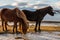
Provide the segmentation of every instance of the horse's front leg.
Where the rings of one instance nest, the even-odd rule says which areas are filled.
[[[37,31],[37,29],[38,21],[36,21],[35,30],[36,33]]]
[[[41,25],[41,21],[39,21],[39,24],[38,31],[41,32],[40,25]]]

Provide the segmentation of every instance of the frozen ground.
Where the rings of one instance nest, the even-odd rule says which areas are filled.
[[[24,39],[24,37],[29,40],[60,40],[60,32],[49,32],[43,31],[40,33],[36,32],[38,33],[28,33],[24,36],[20,35],[22,34],[15,35],[17,34],[0,34],[0,40],[25,40],[23,39],[14,39],[17,37],[23,37]]]
[[[36,32],[38,33],[28,33],[25,35],[24,36],[20,34],[16,35],[17,34],[0,34],[0,40],[25,40],[23,39],[15,39],[16,37],[20,37],[30,40],[60,40],[60,32],[49,32],[43,31],[40,33]],[[47,26],[53,26],[51,25],[56,26],[60,26],[60,23],[43,23],[40,25]],[[31,23],[30,25],[33,25],[31,24],[35,25],[35,23]],[[11,25],[13,25],[13,23],[8,23]],[[1,21],[0,24],[1,26]]]

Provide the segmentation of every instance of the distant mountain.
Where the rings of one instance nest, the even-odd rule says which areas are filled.
[[[32,5],[35,6],[50,6],[47,4],[34,4],[36,5]]]
[[[15,6],[7,5],[3,5],[5,6],[0,6],[0,10],[2,8],[15,8]]]
[[[36,11],[37,10],[31,7],[24,7],[20,8],[19,6],[19,9],[24,10]]]
[[[18,3],[19,6],[24,6],[28,4],[24,2],[25,3],[21,2],[23,3]]]
[[[10,9],[15,8],[16,8],[16,6],[8,5],[4,5],[6,6],[0,6],[0,10],[2,8],[12,8]],[[24,10],[22,9],[34,11],[36,10],[30,7],[26,7],[28,8],[24,7],[21,8],[20,6],[18,7],[21,11],[21,9]]]
[[[56,12],[60,13],[60,10],[53,10]]]

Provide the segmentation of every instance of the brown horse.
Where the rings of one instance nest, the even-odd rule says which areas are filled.
[[[41,22],[46,14],[51,14],[49,15],[54,16],[53,8],[50,6],[44,8],[38,9],[37,10],[33,12],[28,10],[22,10],[25,14],[28,20],[31,21],[36,21],[35,31],[37,31],[37,25],[39,25],[38,30],[38,31],[42,31],[40,30],[40,26]]]
[[[22,25],[23,33],[25,34],[27,31],[28,25],[27,24],[27,20],[25,15],[22,11],[17,8],[13,9],[13,10],[5,8],[1,10],[1,15],[2,23],[2,27],[4,23],[5,24],[6,32],[7,30],[7,22],[14,22],[13,34],[14,32],[14,28],[16,28],[16,34],[17,32],[17,22],[20,22]],[[3,30],[4,32],[4,28],[3,26]],[[19,15],[18,16],[18,14],[19,14]]]

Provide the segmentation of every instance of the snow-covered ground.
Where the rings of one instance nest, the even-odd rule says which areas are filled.
[[[40,33],[36,32],[38,33],[28,33],[25,35],[24,36],[26,39],[31,40],[60,40],[60,32],[49,32],[43,31]],[[14,39],[17,37],[24,37],[20,34],[16,35],[17,34],[0,34],[0,40],[25,40],[23,39]]]
[[[60,26],[60,23],[41,23],[41,26]],[[14,23],[12,22],[8,22],[8,25],[14,25]],[[35,25],[36,23],[34,21],[33,23],[29,23],[29,25]],[[0,24],[1,25],[2,25],[1,21]]]

